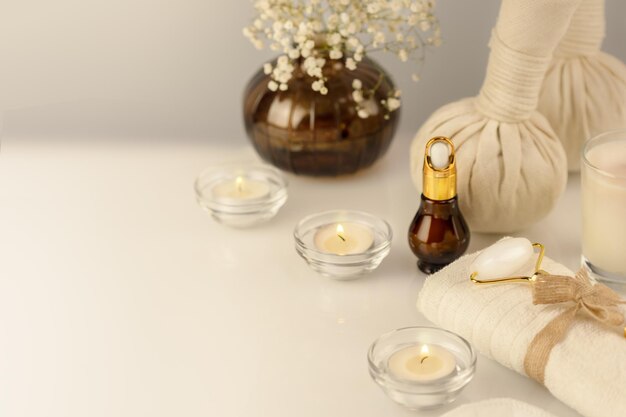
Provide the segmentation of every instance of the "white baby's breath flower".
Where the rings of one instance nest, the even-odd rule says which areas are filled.
[[[277,76],[275,78],[276,80],[281,83],[287,83],[291,78],[291,73],[289,72],[282,72]]]
[[[354,79],[352,82],[352,87],[354,90],[358,90],[362,89],[362,84],[361,80],[357,79]]]
[[[341,59],[343,55],[341,51],[336,49],[334,49],[330,51],[329,56],[330,58],[335,60],[340,59]]]
[[[307,57],[306,58],[303,62],[303,67],[306,69],[317,66],[316,65],[316,60],[314,57],[311,56]]]
[[[387,105],[387,109],[391,112],[396,110],[400,107],[400,103],[401,103],[399,99],[394,97],[390,97],[392,98],[388,98],[386,104]]]
[[[346,42],[347,45],[351,48],[355,49],[361,44],[358,39],[359,38],[354,37],[350,37]]]
[[[329,15],[326,21],[327,23],[328,29],[332,31],[333,30],[337,27],[340,21],[339,15],[335,14],[330,14],[332,15]]]
[[[355,89],[352,93],[353,100],[357,103],[359,103],[363,101],[363,95],[362,90]]]
[[[322,80],[317,80],[312,83],[311,86],[314,91],[320,91],[322,88],[324,84]]]
[[[322,69],[319,67],[312,67],[307,70],[307,74],[312,77],[321,78],[322,76]]]
[[[383,44],[385,41],[385,35],[383,32],[379,31],[374,35],[373,40],[374,44],[378,45],[379,44]]]
[[[369,113],[364,109],[359,109],[357,114],[360,118],[364,119],[369,117]]]
[[[281,55],[274,65],[267,63],[262,70],[269,77],[268,88],[273,91],[285,91],[296,72],[311,78],[309,82],[314,91],[324,94],[328,93],[324,75],[327,63],[324,57],[328,58],[335,66],[340,59],[346,69],[354,71],[367,54],[376,50],[390,51],[401,61],[421,61],[424,56],[422,49],[426,46],[437,46],[441,44],[441,31],[436,17],[433,12],[435,0],[252,0],[257,13],[250,25],[243,29],[243,34],[257,49],[267,46]],[[371,117],[381,111],[377,104],[379,83],[370,90],[362,90],[362,85],[352,89],[358,93],[353,94],[360,117]],[[390,92],[384,101],[385,117],[400,105],[398,92]],[[412,78],[416,81],[420,78],[415,74]]]
[[[333,46],[337,45],[341,43],[342,39],[341,35],[338,33],[332,33],[327,37],[327,41],[328,45]]]
[[[352,71],[356,69],[357,67],[356,62],[352,57],[351,59],[350,57],[346,59],[345,65],[347,69]]]

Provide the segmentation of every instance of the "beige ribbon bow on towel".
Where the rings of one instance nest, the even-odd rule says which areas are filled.
[[[620,296],[608,287],[599,283],[593,285],[586,270],[582,269],[573,277],[547,274],[542,272],[535,275],[532,283],[533,299],[533,304],[555,304],[567,302],[573,302],[574,304],[551,321],[534,337],[525,356],[524,365],[526,374],[539,382],[544,384],[545,368],[551,351],[565,336],[577,313],[582,311],[595,320],[610,326],[622,326],[626,320],[617,305],[626,303]]]

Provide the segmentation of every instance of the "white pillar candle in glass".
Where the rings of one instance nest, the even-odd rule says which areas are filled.
[[[434,381],[445,377],[451,374],[456,368],[456,360],[453,354],[441,346],[424,344],[410,346],[399,350],[391,355],[388,361],[388,371],[397,378],[407,380],[423,382]]]
[[[617,283],[626,284],[626,129],[602,134],[588,141],[584,149],[581,173],[582,189],[583,243],[583,263],[599,279]]]
[[[368,250],[372,245],[374,241],[373,231],[368,227],[357,223],[347,222],[341,222],[343,223],[331,224],[322,227],[315,233],[314,242],[317,249],[324,252],[339,255],[346,255],[362,253]]]
[[[264,182],[239,176],[233,180],[225,180],[219,183],[212,188],[212,194],[215,199],[223,202],[227,202],[235,204],[238,202],[246,202],[257,199],[261,199],[269,194],[270,190],[269,184]]]

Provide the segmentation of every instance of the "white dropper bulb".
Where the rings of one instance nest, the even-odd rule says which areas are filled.
[[[437,169],[442,169],[446,168],[449,164],[450,150],[449,146],[446,142],[442,141],[437,141],[430,146],[430,158],[432,166]]]

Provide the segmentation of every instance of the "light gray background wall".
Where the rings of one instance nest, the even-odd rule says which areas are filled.
[[[0,0],[0,108],[4,114],[4,134],[9,136],[88,139],[92,138],[150,140],[161,138],[245,144],[246,140],[241,120],[241,97],[243,88],[248,79],[272,54],[255,50],[240,33],[253,16],[252,4],[246,0]],[[380,60],[390,71],[405,94],[401,131],[413,133],[429,114],[439,106],[455,99],[476,94],[482,82],[487,58],[487,41],[498,11],[499,0],[439,0],[436,8],[443,29],[444,45],[429,52],[422,74],[422,81],[417,84],[410,81],[411,65],[398,63],[394,58],[380,56]],[[626,0],[607,0],[607,36],[603,48],[626,62]]]

